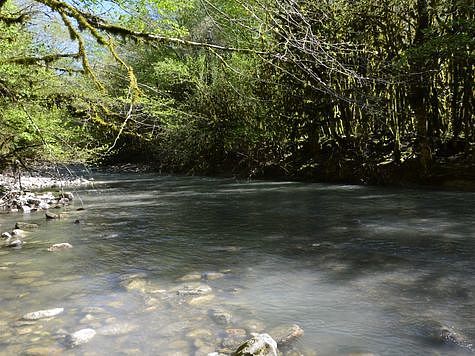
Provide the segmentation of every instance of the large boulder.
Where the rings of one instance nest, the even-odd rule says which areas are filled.
[[[255,336],[241,344],[233,354],[233,356],[277,356],[278,354],[277,344],[275,340],[267,334],[255,334]]]

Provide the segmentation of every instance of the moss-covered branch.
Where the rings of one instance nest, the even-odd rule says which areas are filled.
[[[20,57],[1,60],[0,64],[14,64],[31,65],[40,63],[44,63],[48,64],[61,59],[68,58],[77,59],[80,57],[80,53],[63,53],[59,54],[53,54],[42,56]]]

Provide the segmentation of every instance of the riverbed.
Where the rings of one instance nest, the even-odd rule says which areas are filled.
[[[475,329],[475,193],[355,186],[187,177],[160,176],[152,174],[95,174],[95,186],[76,190],[74,204],[61,210],[62,219],[46,221],[43,213],[0,215],[1,231],[8,231],[19,221],[38,223],[40,227],[29,233],[21,250],[0,248],[0,353],[7,355],[26,353],[107,355],[205,355],[210,352],[228,349],[252,332],[273,332],[276,328],[297,323],[306,333],[289,347],[289,354],[320,355],[472,355]],[[97,332],[89,342],[69,350],[64,342],[64,335],[89,327]],[[52,308],[64,308],[64,312],[52,318],[29,322],[20,319],[25,313]],[[462,342],[441,341],[438,331],[443,325],[461,337]],[[49,245],[68,242],[74,247],[64,251],[48,252]],[[203,288],[199,293],[187,293],[194,288]]]

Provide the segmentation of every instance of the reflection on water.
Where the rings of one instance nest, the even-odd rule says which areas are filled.
[[[234,345],[229,333],[272,331],[277,325],[297,323],[306,331],[294,347],[306,355],[345,355],[361,353],[384,355],[465,355],[471,352],[469,344],[475,339],[475,194],[469,193],[398,190],[341,185],[305,184],[289,182],[238,182],[234,180],[143,175],[97,176],[98,188],[78,192],[87,210],[77,212],[73,206],[61,221],[44,221],[42,214],[0,216],[1,230],[8,230],[19,220],[41,223],[40,229],[30,232],[22,250],[0,249],[0,353],[5,354],[66,352],[72,354],[167,354],[200,355]],[[68,351],[63,347],[64,334],[90,327],[98,332],[89,343]],[[65,308],[63,313],[49,320],[30,322],[19,320],[27,312],[58,307]],[[436,337],[441,325],[446,325],[464,337],[460,343],[441,343]],[[46,251],[52,243],[69,242],[74,246],[73,250],[54,253]],[[212,287],[201,295],[188,295],[190,283],[194,288]]]

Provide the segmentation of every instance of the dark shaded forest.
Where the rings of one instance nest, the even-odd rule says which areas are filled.
[[[0,167],[20,166],[24,169],[46,162],[55,164],[80,162],[96,165],[126,162],[145,163],[162,172],[302,179],[338,182],[378,184],[422,184],[472,187],[475,180],[474,57],[475,25],[473,0],[328,0],[324,1],[286,0],[106,1],[2,1],[0,5]]]

